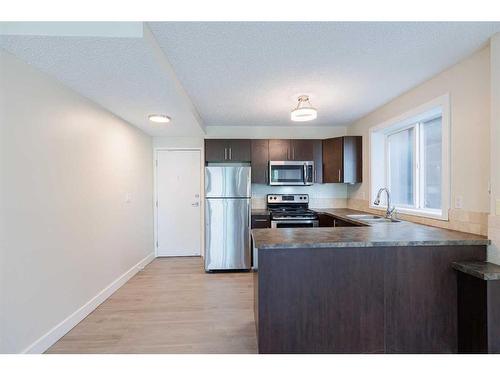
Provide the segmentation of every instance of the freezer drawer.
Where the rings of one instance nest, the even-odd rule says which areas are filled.
[[[208,271],[250,269],[251,265],[250,240],[250,199],[232,199],[228,198],[220,199],[214,198],[205,200],[205,269]]]

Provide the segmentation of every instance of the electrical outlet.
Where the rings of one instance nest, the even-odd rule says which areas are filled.
[[[462,209],[463,207],[463,197],[461,196],[456,196],[455,199],[455,208],[458,209]]]

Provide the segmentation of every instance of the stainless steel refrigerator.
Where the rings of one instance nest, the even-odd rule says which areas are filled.
[[[251,168],[247,166],[235,166],[224,165],[220,166],[206,166],[205,171],[205,271],[230,270],[246,270],[251,269],[250,232],[251,198]]]

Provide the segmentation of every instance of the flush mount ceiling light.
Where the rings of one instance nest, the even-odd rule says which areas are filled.
[[[148,118],[151,122],[160,123],[167,123],[171,121],[171,119],[169,116],[161,114],[151,114],[153,115],[149,115]]]
[[[302,95],[298,97],[298,103],[295,109],[291,111],[291,121],[302,122],[309,121],[313,120],[317,118],[317,111],[311,104],[308,95]]]

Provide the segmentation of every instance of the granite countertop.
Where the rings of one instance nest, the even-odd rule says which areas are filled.
[[[395,223],[388,222],[369,225],[345,216],[355,214],[371,214],[364,212],[348,209],[312,209],[319,213],[325,213],[341,219],[362,225],[362,227],[348,227],[296,228],[253,229],[252,234],[255,247],[261,249],[308,248],[357,247],[417,246],[475,245],[488,245],[489,241],[486,237],[477,235],[402,221]]]
[[[461,262],[453,262],[452,267],[456,270],[460,271],[480,279],[489,281],[492,280],[500,280],[500,265],[492,264],[494,263],[475,261],[463,261]]]

